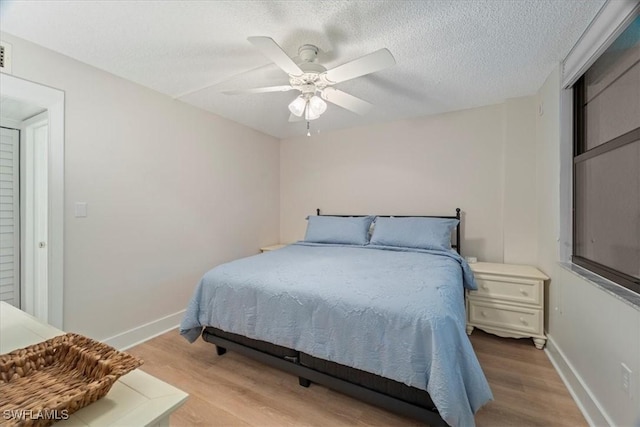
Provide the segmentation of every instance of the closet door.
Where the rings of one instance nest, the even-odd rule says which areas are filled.
[[[14,129],[0,128],[0,257],[0,299],[20,308],[20,228],[19,221],[20,217],[19,208],[20,204],[19,189],[19,131]]]

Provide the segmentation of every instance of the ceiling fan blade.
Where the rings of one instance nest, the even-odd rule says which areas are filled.
[[[323,99],[348,110],[360,115],[364,115],[370,111],[373,105],[368,102],[347,93],[331,87],[327,87],[322,91],[321,96]]]
[[[288,121],[291,122],[299,122],[304,120],[304,117],[302,116],[297,116],[293,114],[290,114]]]
[[[325,74],[327,79],[334,83],[338,83],[368,74],[376,72],[395,65],[395,59],[388,49],[384,48],[329,70]]]
[[[280,85],[282,86],[277,86],[263,87],[244,89],[230,90],[222,91],[222,93],[230,95],[243,94],[267,93],[270,92],[283,92],[295,89],[289,85]]]
[[[272,38],[260,36],[261,37],[249,37],[247,40],[257,48],[268,58],[274,63],[288,74],[297,75],[302,75],[303,71],[298,66],[282,49]]]

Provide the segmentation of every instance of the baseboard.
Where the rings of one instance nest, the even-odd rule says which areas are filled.
[[[119,350],[125,350],[178,327],[186,310],[183,310],[170,315],[145,324],[104,340],[105,343]]]
[[[551,335],[547,335],[548,340],[545,349],[545,353],[560,376],[586,420],[591,427],[614,426],[613,422],[603,409],[587,385],[560,348],[556,343]]]

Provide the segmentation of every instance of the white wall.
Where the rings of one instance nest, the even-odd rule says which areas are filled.
[[[593,425],[631,426],[640,421],[640,308],[633,307],[558,264],[558,243],[560,216],[560,197],[568,197],[559,193],[560,183],[560,76],[557,68],[548,78],[538,93],[538,102],[544,106],[544,114],[538,118],[536,129],[536,172],[538,237],[538,264],[551,278],[548,287],[548,332],[549,340],[547,351],[567,381],[584,412]],[[632,398],[624,394],[621,385],[621,363],[625,363],[633,372],[632,383]]]
[[[13,45],[13,75],[65,91],[65,231],[64,328],[100,339],[107,339],[183,310],[198,280],[206,270],[224,261],[257,253],[260,246],[277,242],[279,234],[279,141],[275,139],[33,44],[3,33],[1,37]],[[73,217],[75,201],[88,202],[88,218]],[[113,342],[126,346],[127,338],[121,336]],[[169,321],[180,320],[178,314]]]
[[[549,275],[555,268],[559,259],[559,252],[558,248],[560,203],[559,194],[560,160],[560,113],[559,72],[557,68],[547,79],[538,93],[538,104],[543,110],[543,114],[537,116],[535,133],[536,137],[535,161],[536,165],[536,196],[537,204],[536,213],[538,226],[537,241],[537,258],[539,267]]]
[[[527,97],[507,101],[502,104],[420,118],[283,140],[281,146],[281,242],[292,242],[303,238],[306,225],[304,218],[320,207],[326,214],[454,214],[456,206],[464,209],[463,254],[477,256],[480,260],[501,262],[506,259],[523,263],[535,261],[536,251],[535,200],[533,193],[535,183],[533,155],[535,148],[535,98]]]
[[[504,237],[504,263],[529,264],[534,263],[537,257],[536,181],[535,177],[536,165],[536,118],[538,111],[535,97],[525,97],[507,100],[504,104],[505,118],[504,171],[503,217]]]

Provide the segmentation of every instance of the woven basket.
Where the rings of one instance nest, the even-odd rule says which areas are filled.
[[[47,426],[92,403],[105,396],[118,378],[142,365],[142,360],[117,350],[105,344],[80,335],[70,333],[0,356],[0,425]]]

